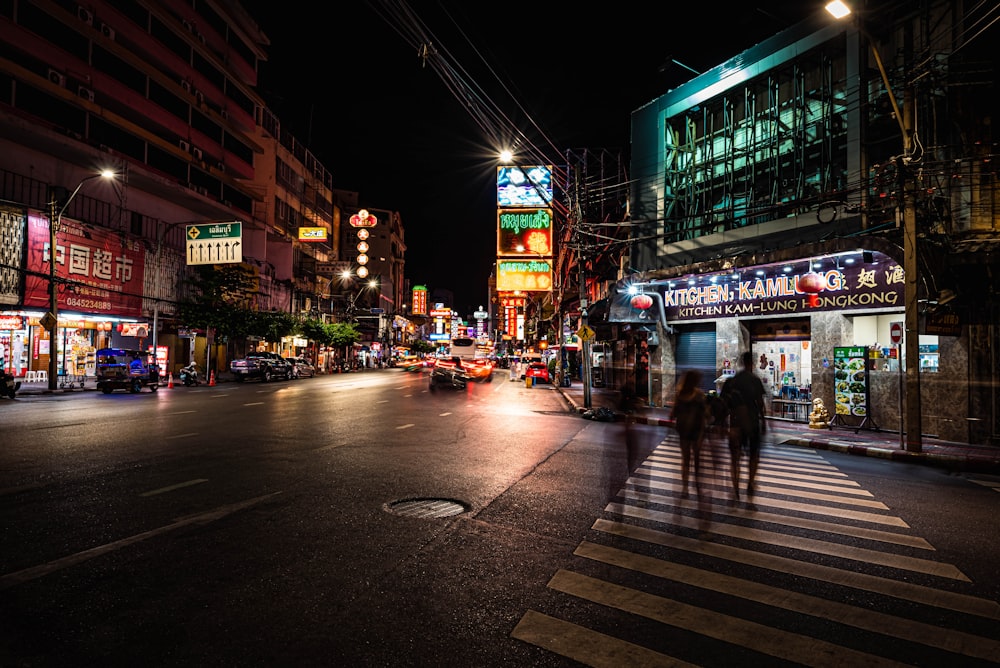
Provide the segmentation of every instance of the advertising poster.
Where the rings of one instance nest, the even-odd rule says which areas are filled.
[[[863,346],[835,347],[834,352],[835,412],[837,416],[852,416],[864,419],[868,417],[869,395],[868,370],[866,362],[867,358],[867,348]]]
[[[78,222],[63,218],[56,236],[56,276],[59,283],[58,296],[58,309],[77,313],[102,314],[137,317],[141,315],[145,258],[145,250],[140,241],[128,239],[112,231],[98,228],[84,227]],[[49,220],[42,216],[28,215],[28,273],[25,283],[24,307],[28,309],[48,309],[50,304],[49,289]]]

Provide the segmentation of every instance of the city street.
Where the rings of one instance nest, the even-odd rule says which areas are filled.
[[[754,496],[731,503],[728,455],[715,446],[688,498],[680,495],[680,455],[674,432],[660,425],[582,420],[552,386],[528,387],[497,370],[494,382],[428,392],[426,373],[374,370],[265,384],[232,383],[140,393],[28,395],[1,403],[0,494],[0,665],[478,666],[775,665],[992,665],[997,660],[1000,587],[995,541],[1000,526],[996,478],[791,446],[765,446]]]

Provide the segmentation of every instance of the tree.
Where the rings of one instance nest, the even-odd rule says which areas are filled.
[[[429,342],[422,339],[416,339],[409,342],[408,344],[412,352],[417,353],[425,354],[433,352],[435,350],[435,346]]]

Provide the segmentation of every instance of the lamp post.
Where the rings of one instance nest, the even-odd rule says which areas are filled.
[[[62,217],[68,207],[86,182],[96,178],[110,179],[114,177],[114,172],[110,170],[105,170],[100,173],[86,177],[80,181],[64,203],[60,207],[56,199],[54,190],[50,193],[49,210],[49,281],[50,311],[44,319],[47,323],[50,334],[50,341],[48,379],[48,391],[56,391],[58,384],[58,295],[56,270],[57,254],[57,232],[60,226]]]
[[[902,218],[901,224],[903,236],[904,304],[905,387],[905,415],[906,451],[921,452],[922,442],[919,349],[919,303],[918,299],[919,267],[917,246],[918,240],[915,205],[907,174],[913,155],[914,146],[912,129],[913,105],[913,94],[909,85],[904,86],[903,111],[900,110],[875,40],[864,30],[859,21],[854,24],[870,46],[900,130],[903,152],[895,158]],[[835,0],[826,5],[826,10],[838,20],[852,13],[850,7],[842,0]]]

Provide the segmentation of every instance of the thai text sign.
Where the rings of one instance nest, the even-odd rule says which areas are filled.
[[[55,271],[58,288],[58,306],[62,310],[98,314],[112,314],[126,316],[140,316],[141,312],[146,251],[141,242],[124,238],[116,233],[99,228],[90,227],[64,217],[56,234]],[[28,214],[28,250],[24,308],[49,308],[49,271],[50,237],[48,218]]]
[[[186,237],[187,265],[242,263],[242,224],[238,222],[221,222],[209,224],[191,225],[186,226]]]
[[[552,240],[552,209],[498,209],[498,228],[497,255],[502,256],[549,256],[553,255]]]
[[[520,260],[498,259],[497,266],[497,277],[496,290],[501,291],[549,291],[552,287],[552,269],[551,262],[544,260],[534,260],[530,261]]]

